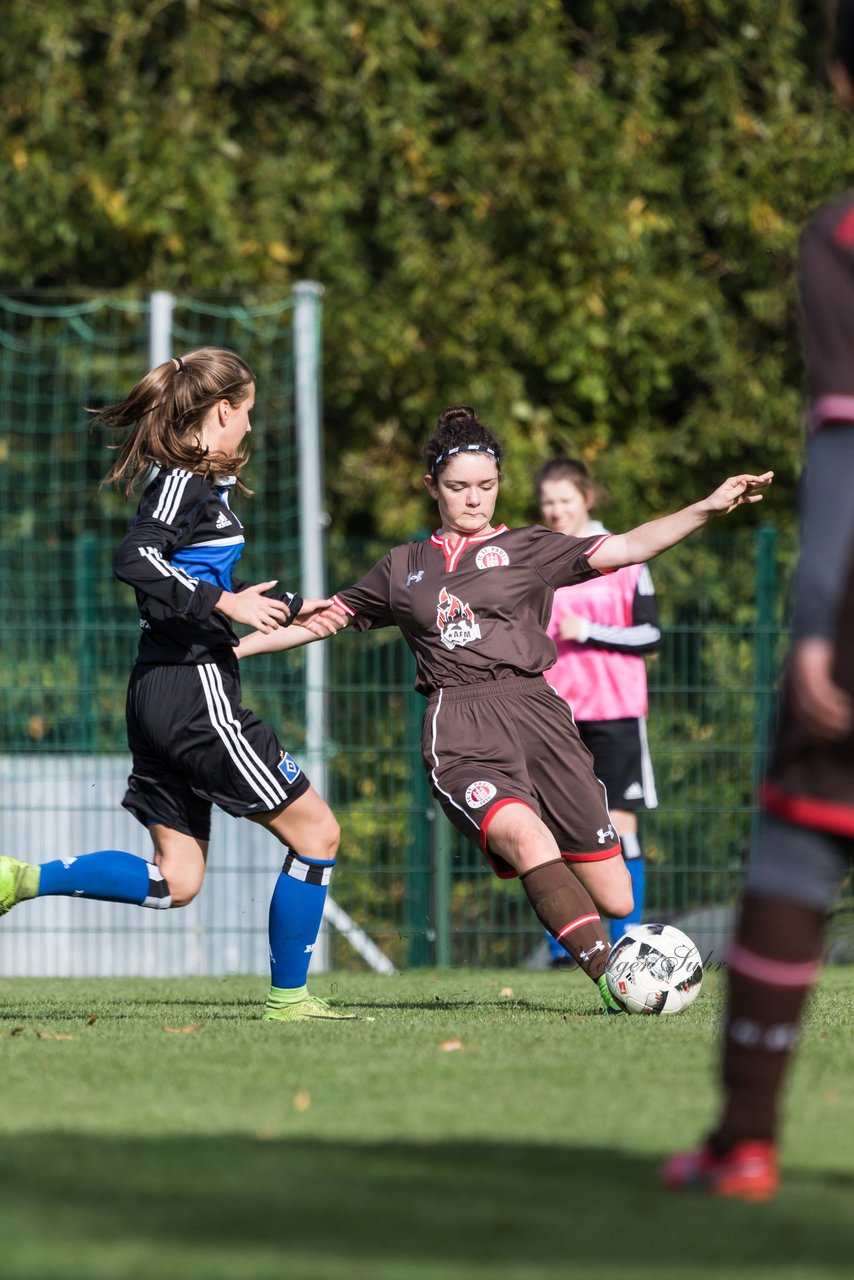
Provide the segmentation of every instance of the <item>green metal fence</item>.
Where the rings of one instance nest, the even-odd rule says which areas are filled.
[[[13,764],[27,763],[28,831],[57,818],[54,797],[62,759],[110,761],[111,790],[74,791],[76,809],[91,805],[95,821],[109,833],[125,753],[123,701],[138,634],[132,594],[112,578],[109,562],[133,511],[118,494],[98,488],[110,459],[103,440],[91,438],[83,406],[96,407],[121,396],[147,364],[148,301],[102,298],[62,305],[32,298],[0,299],[0,501],[3,513],[0,588],[6,601],[0,669],[0,756],[10,780],[0,807],[6,833],[23,803]],[[650,661],[650,741],[661,807],[642,817],[641,837],[650,860],[648,917],[692,920],[695,931],[722,932],[756,823],[753,794],[773,705],[773,685],[781,650],[784,591],[793,548],[740,513],[664,556],[653,567],[664,629],[663,650]],[[420,763],[421,698],[412,692],[413,662],[395,632],[360,635],[348,631],[328,644],[326,775],[328,795],[341,821],[344,838],[333,890],[337,901],[399,965],[524,963],[538,950],[541,933],[516,882],[498,882],[434,807]],[[173,349],[213,342],[244,352],[259,376],[249,480],[257,495],[242,508],[251,537],[241,576],[298,585],[299,547],[291,301],[255,309],[214,299],[175,299]],[[257,852],[250,824],[231,824],[227,840],[212,849],[210,877],[229,887],[216,911],[229,967],[245,966],[244,934],[263,956],[264,887],[276,872],[275,849]],[[305,655],[298,653],[254,660],[244,672],[246,701],[271,721],[295,755],[304,746]],[[332,590],[360,576],[386,549],[375,544],[344,545],[331,539],[327,575]],[[331,959],[338,965],[360,963],[345,938],[333,937]],[[161,914],[137,912],[131,930],[185,927],[139,919]],[[72,851],[55,847],[52,833],[40,856]],[[32,790],[41,769],[45,785]]]

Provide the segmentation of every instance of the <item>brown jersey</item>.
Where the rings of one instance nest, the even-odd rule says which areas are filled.
[[[799,278],[803,336],[809,398],[808,421],[813,429],[829,421],[854,421],[854,268],[854,192],[849,191],[823,205],[814,214],[801,236],[799,258]]]
[[[802,543],[794,590],[793,633],[796,641],[817,636],[831,640],[835,654],[833,681],[854,697],[854,503],[851,486],[854,475],[854,359],[854,193],[850,192],[820,207],[801,236],[800,277],[804,345],[810,398],[808,421],[814,432],[808,441],[804,481],[801,488]],[[854,731],[839,741],[819,740],[806,729],[799,715],[789,668],[785,676],[770,761],[761,796],[765,809],[790,823],[854,838]]]
[[[334,598],[360,629],[397,625],[417,660],[416,689],[427,696],[439,689],[541,674],[556,661],[556,646],[546,633],[555,589],[598,576],[588,558],[607,538],[607,534],[574,539],[535,525],[512,530],[501,525],[487,534],[460,539],[453,546],[435,532],[430,539],[396,546],[354,586],[342,591]]]

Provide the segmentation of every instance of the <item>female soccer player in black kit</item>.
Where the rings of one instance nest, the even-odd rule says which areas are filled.
[[[288,626],[298,617],[325,635],[324,623],[311,620],[329,601],[306,601],[292,593],[270,594],[276,582],[249,585],[232,576],[244,545],[243,526],[230,505],[233,490],[247,491],[239,478],[246,459],[241,453],[255,399],[255,375],[241,358],[228,350],[202,347],[150,371],[121,403],[97,412],[96,421],[128,432],[107,479],[122,484],[129,495],[137,483],[147,480],[136,517],[114,560],[116,576],[136,588],[142,638],[127,695],[127,728],[133,763],[123,804],[149,830],[155,855],[150,863],[123,851],[108,850],[36,866],[0,857],[0,915],[25,898],[59,894],[165,908],[187,905],[199,891],[205,874],[212,804],[265,826],[287,850],[273,895],[269,919],[272,984],[263,1017],[275,1021],[347,1018],[307,992],[306,977],[339,840],[339,828],[331,812],[269,726],[241,704],[234,621],[266,631]]]
[[[777,1151],[779,1098],[798,1038],[807,996],[820,971],[828,912],[854,859],[854,403],[854,195],[851,191],[818,209],[801,238],[799,264],[803,335],[810,397],[804,483],[801,496],[802,544],[795,581],[790,650],[768,773],[762,791],[763,821],[744,884],[735,939],[729,958],[722,1078],[724,1097],[721,1117],[715,1130],[697,1149],[671,1157],[662,1168],[664,1184],[671,1190],[697,1189],[722,1196],[753,1200],[773,1198],[779,1185]],[[843,0],[837,13],[834,55],[827,72],[841,104],[854,109],[854,2]]]
[[[731,478],[705,500],[623,534],[574,538],[537,526],[513,530],[491,523],[499,491],[502,450],[498,439],[469,406],[445,409],[426,448],[426,487],[438,506],[442,527],[428,540],[396,547],[358,583],[334,597],[335,604],[360,630],[396,624],[417,659],[416,689],[428,698],[422,737],[423,761],[436,797],[451,822],[480,847],[499,877],[519,877],[538,918],[596,984],[607,1007],[619,1013],[603,976],[608,951],[599,911],[622,918],[632,909],[631,883],[609,815],[604,789],[593,774],[590,754],[581,742],[569,708],[544,680],[542,672],[556,661],[555,645],[546,633],[555,588],[649,559],[703,526],[710,516],[759,499],[772,474]],[[244,638],[239,656],[291,647],[299,637],[269,631]],[[321,616],[334,626],[335,610]]]

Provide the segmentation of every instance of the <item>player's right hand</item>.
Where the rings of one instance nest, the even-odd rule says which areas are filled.
[[[348,625],[350,617],[331,600],[325,603],[326,607],[309,613],[305,610],[299,616],[299,622],[305,627],[316,635],[325,638],[333,635]],[[325,602],[308,602],[320,604]]]
[[[277,580],[250,585],[237,593],[223,591],[215,606],[217,610],[223,613],[233,621],[250,626],[266,634],[285,624],[290,616],[290,610],[285,602],[268,597],[262,594],[277,585]]]
[[[790,663],[790,684],[793,708],[798,718],[809,734],[820,741],[839,741],[848,736],[854,727],[854,703],[848,693],[835,683],[832,675],[835,656],[834,646],[831,641],[821,637],[810,637],[794,642]]]

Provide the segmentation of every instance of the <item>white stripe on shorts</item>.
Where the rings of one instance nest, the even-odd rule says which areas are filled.
[[[215,664],[204,664],[197,667],[212,723],[237,768],[251,787],[268,808],[278,808],[287,801],[287,793],[245,737],[240,724],[233,716],[222,683],[221,673]]]
[[[641,778],[644,795],[644,804],[647,809],[652,809],[658,807],[658,801],[652,764],[648,743],[645,717],[638,717],[641,755]]]
[[[467,817],[478,831],[480,830],[479,823],[464,809],[457,803],[449,793],[439,786],[437,778],[439,763],[436,747],[437,731],[437,722],[445,689],[441,689],[439,695],[431,726],[431,750],[435,764],[431,774],[434,785],[439,792],[449,800],[451,804]]]

